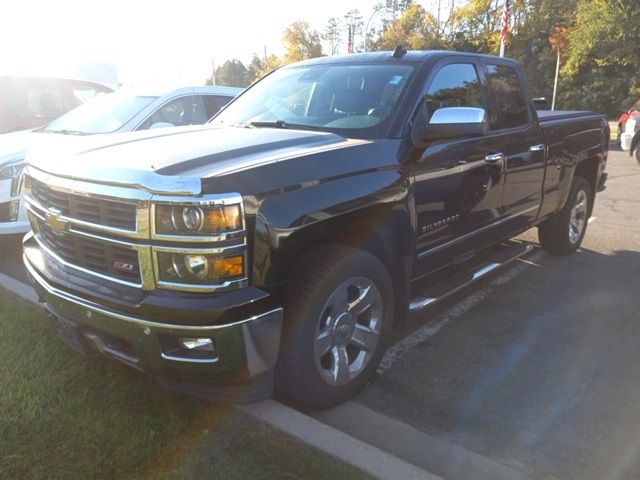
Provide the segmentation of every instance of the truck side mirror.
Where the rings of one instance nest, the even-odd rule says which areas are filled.
[[[438,109],[434,112],[430,119],[427,120],[427,110],[425,104],[423,103],[411,129],[411,137],[414,144],[419,147],[425,147],[428,142],[453,138],[484,135],[488,129],[488,124],[485,110],[481,108],[471,107],[446,107]]]

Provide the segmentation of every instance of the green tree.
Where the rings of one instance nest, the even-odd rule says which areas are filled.
[[[323,34],[321,38],[329,44],[329,55],[337,55],[339,51],[340,46],[341,34],[341,29],[340,20],[335,17],[331,17],[328,21]]]
[[[358,52],[363,50],[363,40],[359,40],[363,32],[364,25],[362,17],[358,9],[353,9],[344,14],[345,30],[345,36],[344,38],[348,40],[349,28],[352,32],[353,46],[353,53]]]
[[[231,59],[233,60],[228,60],[221,66],[216,69],[215,74],[215,81],[217,85],[231,86],[236,87],[244,87],[248,86],[251,80],[249,77],[249,72],[243,63],[237,59]]]
[[[285,29],[283,38],[285,46],[285,62],[290,63],[300,61],[306,59],[322,56],[322,47],[320,41],[320,36],[318,32],[310,28],[309,23],[305,21],[295,21]]]
[[[618,105],[626,96],[638,94],[640,62],[640,3],[636,0],[581,0],[578,5],[574,23],[568,33],[569,46],[566,53],[567,60],[562,72],[571,80],[572,88],[561,91],[563,102],[569,105],[598,110],[615,116]]]
[[[283,59],[273,54],[265,58],[261,58],[256,54],[254,54],[250,63],[247,68],[248,73],[247,77],[250,84],[259,79],[263,76],[278,68],[284,64]]]

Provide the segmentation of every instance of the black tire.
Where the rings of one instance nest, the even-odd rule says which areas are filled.
[[[572,185],[570,193],[565,205],[555,216],[547,220],[538,226],[538,231],[539,241],[543,249],[558,254],[569,254],[574,252],[580,247],[587,229],[593,198],[592,190],[591,186],[587,180],[579,176],[575,176]],[[576,236],[576,230],[570,231],[572,216],[572,212],[579,202],[579,199],[585,199],[586,203],[584,206],[583,221],[581,230]]]
[[[640,165],[640,146],[637,146],[635,150],[634,155],[636,160]]]
[[[383,264],[374,256],[366,251],[339,245],[322,245],[302,257],[291,280],[284,311],[284,326],[279,358],[275,370],[276,393],[300,406],[315,409],[326,408],[346,401],[363,388],[376,370],[385,350],[394,315],[393,289],[389,273]],[[351,343],[342,346],[342,342],[354,342],[364,328],[367,334],[374,333],[378,342],[368,348],[363,348]],[[359,297],[363,300],[351,310],[340,310],[338,299],[346,299],[345,307],[353,306]],[[325,355],[318,353],[324,350],[325,345],[319,342],[320,338],[327,339],[323,332],[330,332]],[[358,315],[357,311],[370,301],[371,307]],[[341,366],[346,364],[348,375],[336,375],[346,371]],[[355,369],[352,377],[352,366],[361,364],[360,369]],[[348,285],[353,279],[354,285]]]

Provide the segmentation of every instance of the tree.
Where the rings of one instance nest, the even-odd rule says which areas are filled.
[[[254,53],[252,60],[247,68],[247,75],[248,83],[250,84],[259,79],[263,76],[278,68],[284,64],[283,59],[273,54],[265,58],[261,58],[256,54]]]
[[[359,43],[357,41],[358,37],[363,33],[363,22],[362,17],[358,9],[354,9],[347,12],[344,17],[345,25],[345,32],[348,43],[350,35],[352,44],[351,47],[353,52],[357,52],[362,50]]]
[[[339,51],[341,35],[341,29],[340,20],[335,17],[331,17],[328,21],[323,34],[322,37],[323,40],[329,43],[329,55],[337,55]]]
[[[637,0],[581,0],[578,6],[574,23],[568,33],[569,46],[567,50],[567,60],[563,72],[572,82],[574,88],[561,93],[564,104],[576,105],[582,108],[596,109],[614,115],[620,102],[630,95],[638,95],[639,82],[637,79],[640,68],[640,6]]]
[[[285,29],[283,38],[285,45],[285,62],[288,63],[300,61],[306,59],[322,56],[322,47],[320,41],[320,36],[318,32],[310,28],[309,23],[305,21],[295,21]]]
[[[249,72],[242,62],[236,59],[228,60],[221,66],[216,69],[215,76],[216,84],[220,85],[238,87],[246,87],[250,84]]]
[[[398,18],[386,23],[380,36],[371,42],[371,50],[392,50],[398,45],[402,45],[406,48],[411,49],[431,49],[443,46],[439,34],[439,29],[436,18],[421,6],[417,4],[411,4]]]

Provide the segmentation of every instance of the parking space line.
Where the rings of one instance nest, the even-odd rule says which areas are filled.
[[[491,294],[498,287],[514,279],[545,256],[545,252],[539,251],[524,259],[518,261],[517,265],[510,268],[504,273],[493,280],[485,287],[478,290],[466,297],[444,312],[414,332],[397,342],[387,350],[378,368],[378,375],[392,367],[401,356],[437,333],[441,328],[470,310],[479,304]]]
[[[359,403],[350,401],[332,409],[316,413],[314,417],[322,422],[333,426],[354,437],[359,438],[376,447],[448,480],[488,479],[495,480],[525,480],[530,479],[525,473],[495,461],[488,457],[475,453],[464,448],[428,434],[400,421],[377,412]]]

